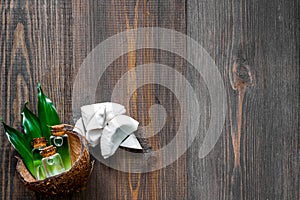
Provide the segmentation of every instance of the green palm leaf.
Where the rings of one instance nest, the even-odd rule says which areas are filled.
[[[40,121],[41,127],[43,134],[44,137],[49,141],[51,134],[51,132],[49,126],[57,125],[60,124],[60,119],[58,113],[51,100],[44,94],[42,89],[40,83],[38,83],[38,113]]]
[[[7,134],[11,137],[20,141],[25,148],[29,150],[27,151],[31,151],[32,147],[31,146],[31,142],[27,142],[29,141],[27,140],[25,135],[21,132],[9,126],[3,122],[2,123]]]
[[[36,115],[27,108],[27,102],[26,102],[23,109],[21,114],[22,116],[22,123],[26,137],[28,142],[29,139],[30,143],[34,138],[38,138],[42,137],[42,133],[39,120]]]
[[[11,144],[19,154],[20,154],[25,165],[32,175],[34,175],[33,160],[33,158],[31,152],[31,146],[27,141],[24,134],[13,128],[7,125],[3,122],[2,121],[5,130],[6,132],[7,137]]]

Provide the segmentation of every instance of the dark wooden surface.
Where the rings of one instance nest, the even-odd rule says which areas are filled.
[[[81,0],[65,1],[36,1],[1,1],[0,45],[0,114],[7,123],[20,128],[20,114],[23,103],[28,99],[32,109],[36,112],[36,82],[41,82],[45,91],[54,102],[64,122],[73,124],[72,111],[72,86],[76,75],[83,60],[91,50],[108,37],[130,28],[157,26],[173,29],[189,35],[203,46],[215,61],[222,75],[228,96],[227,100],[228,106],[225,125],[221,136],[213,150],[203,159],[197,158],[202,139],[200,134],[189,150],[175,162],[167,167],[153,172],[140,174],[126,173],[109,168],[98,162],[85,191],[69,195],[68,199],[282,199],[293,200],[299,199],[299,105],[299,4],[298,0],[250,1],[222,0],[154,1],[139,0],[85,1]],[[157,62],[173,67],[186,76],[194,87],[198,88],[197,95],[207,94],[206,87],[201,78],[184,60],[168,52],[149,49],[128,53],[116,60],[107,70],[98,85],[96,101],[109,101],[115,84],[124,73],[139,64]],[[167,88],[156,85],[145,85],[132,96],[128,109],[130,114],[144,125],[149,123],[148,110],[151,105],[158,102],[165,107],[168,114],[167,123],[160,133],[148,139],[148,143],[154,150],[163,147],[174,137],[180,120],[180,112],[176,98]],[[23,186],[15,172],[16,154],[6,138],[2,128],[0,141],[1,185],[1,199],[38,199],[42,197],[32,193]],[[209,121],[204,114],[200,131],[205,129]],[[153,76],[145,70],[144,76],[135,78],[148,79]],[[118,98],[126,98],[126,90]],[[187,138],[190,130],[181,137]],[[180,146],[186,141],[176,141]],[[170,73],[169,80],[175,76]]]
[[[189,150],[187,166],[193,166],[192,168],[188,167],[188,195],[192,199],[228,199],[299,199],[299,47],[299,1],[230,1],[210,0],[198,1],[190,0],[187,5],[187,34],[201,43],[213,58],[223,74],[228,96],[228,109],[225,128],[219,141],[211,153],[203,160],[196,159],[197,145]],[[230,76],[234,79],[230,82]]]

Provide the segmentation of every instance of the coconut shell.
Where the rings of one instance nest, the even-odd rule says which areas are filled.
[[[87,181],[92,171],[94,163],[90,161],[90,156],[88,150],[86,139],[79,134],[73,131],[69,130],[67,132],[69,138],[70,150],[70,154],[72,162],[72,166],[70,170],[55,176],[47,178],[43,180],[36,180],[30,173],[27,169],[23,162],[21,158],[17,157],[18,160],[16,168],[17,171],[21,180],[27,188],[35,192],[45,195],[49,196],[58,195],[65,195],[71,192],[75,192],[84,189]]]

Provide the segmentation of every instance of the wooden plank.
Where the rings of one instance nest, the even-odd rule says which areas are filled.
[[[89,52],[97,45],[110,36],[126,30],[141,27],[160,26],[174,29],[184,32],[185,28],[184,2],[163,1],[165,2],[153,1],[129,0],[131,1],[73,1],[73,8],[74,24],[73,28],[74,34],[74,39],[73,37],[75,66],[78,70],[80,64]],[[87,190],[84,194],[74,195],[73,198],[82,198],[95,199],[99,198],[108,199],[185,199],[186,189],[185,156],[182,159],[165,169],[147,173],[141,174],[126,173],[112,169],[98,162],[97,162]],[[114,98],[114,101],[125,105],[129,114],[140,122],[142,126],[148,125],[149,121],[148,111],[151,106],[159,101],[164,105],[169,112],[174,113],[176,109],[175,105],[171,103],[177,100],[173,98],[168,98],[169,93],[166,89],[162,88],[158,91],[156,86],[151,84],[143,86],[133,96],[129,97],[126,89],[127,85],[136,85],[136,81],[148,81],[154,77],[154,72],[145,69],[142,75],[136,74],[127,81],[122,83],[123,90]],[[117,82],[127,71],[132,69],[136,66],[142,64],[160,61],[173,67],[182,68],[184,63],[175,63],[176,56],[165,58],[166,54],[155,50],[146,49],[130,52],[122,56],[111,64],[99,81],[96,98],[96,102],[111,101],[112,92]],[[148,144],[155,150],[159,149],[174,136],[173,129],[177,126],[170,120],[165,129],[159,134],[148,139]],[[136,38],[128,38],[129,42],[129,48],[134,48]],[[114,52],[116,48],[122,48],[118,46],[106,50],[108,52]],[[131,98],[130,105],[127,105],[125,99]],[[87,71],[86,74],[93,73],[93,71]],[[177,119],[175,114],[172,119]],[[96,196],[94,191],[97,191]]]
[[[7,123],[20,128],[20,115],[22,102],[29,99],[32,110],[36,112],[36,82],[41,82],[46,93],[55,103],[64,122],[72,124],[72,84],[82,61],[93,48],[106,38],[123,30],[146,26],[160,26],[175,29],[184,33],[185,25],[184,2],[130,1],[75,1],[71,2],[57,1],[35,1],[13,2],[6,1],[1,4],[2,21],[1,28],[1,114]],[[185,157],[165,169],[145,174],[130,174],[111,169],[97,162],[86,191],[76,194],[71,194],[69,198],[76,199],[164,199],[168,198],[177,199],[185,198],[186,193]],[[97,96],[97,101],[109,101],[113,87],[122,74],[139,64],[154,62],[158,60],[182,71],[183,62],[175,62],[176,57],[171,55],[168,59],[164,57],[168,54],[152,50],[141,50],[126,54],[114,62],[100,81],[98,89],[101,95]],[[30,193],[19,181],[15,171],[16,162],[13,157],[15,153],[8,143],[2,130],[1,141],[1,161],[2,165],[1,178],[1,196],[8,199],[17,198],[44,198]],[[170,92],[162,87],[157,93],[155,85],[146,85],[138,90],[130,104],[129,114],[140,121],[143,126],[150,122],[146,111],[156,102],[161,102],[171,114],[176,112],[176,101],[174,97],[169,98]],[[174,136],[173,130],[176,129],[176,124],[171,122],[177,119],[175,114],[160,134],[149,139],[149,145],[155,150],[160,148]],[[143,80],[150,79],[146,74],[151,72],[144,71],[144,77],[137,77]],[[119,96],[125,97],[126,91]]]
[[[37,82],[41,82],[46,93],[55,103],[57,108],[60,112],[60,117],[67,123],[71,123],[71,91],[70,80],[72,72],[71,63],[72,63],[71,46],[71,3],[67,4],[62,1],[57,3],[53,1],[48,2],[44,1],[3,1],[0,3],[1,17],[1,29],[0,44],[1,42],[0,57],[1,66],[0,93],[1,98],[0,109],[0,115],[4,117],[5,122],[20,129],[21,116],[20,115],[24,102],[29,101],[30,107],[35,113],[37,108]],[[14,157],[15,152],[9,143],[1,125],[1,199],[30,199],[35,198],[35,195],[25,188],[15,172],[16,160]]]
[[[188,199],[299,199],[299,145],[299,27],[297,19],[299,15],[299,1],[231,1],[208,0],[200,1],[188,0],[187,5],[187,33],[201,44],[216,62],[220,72],[223,77],[228,96],[228,110],[226,119],[225,128],[218,142],[210,154],[203,159],[197,157],[203,139],[199,137],[188,153]],[[195,81],[193,74],[187,73],[199,88],[205,88],[205,84],[199,80]],[[204,130],[208,122],[204,120],[200,130]],[[203,115],[209,116],[209,112],[204,112]],[[204,133],[200,131],[200,135]]]

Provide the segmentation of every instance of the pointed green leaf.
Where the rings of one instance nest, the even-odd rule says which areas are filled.
[[[31,141],[27,140],[26,136],[21,132],[9,126],[3,122],[2,123],[3,125],[6,133],[12,138],[16,140],[20,141],[23,146],[30,151],[31,151],[32,147],[31,146]]]
[[[7,125],[3,122],[2,122],[8,139],[11,144],[21,156],[23,161],[25,165],[32,175],[34,175],[33,160],[31,152],[31,147],[29,143],[27,141],[24,134],[13,128]]]
[[[31,152],[24,146],[22,144],[18,139],[10,137],[8,133],[6,133],[8,138],[8,139],[12,145],[20,155],[21,156],[24,163],[27,168],[32,175],[34,175],[33,158]]]
[[[38,83],[38,113],[41,125],[42,132],[44,137],[49,141],[51,133],[49,127],[50,126],[56,125],[60,124],[60,121],[58,113],[51,100],[44,94],[42,89],[40,83]]]
[[[33,141],[31,140],[34,138],[38,138],[42,137],[42,130],[41,132],[40,124],[39,120],[36,115],[27,108],[27,102],[26,102],[23,109],[22,114],[21,112],[22,118],[22,123],[24,130],[24,131],[27,136],[27,140]]]

